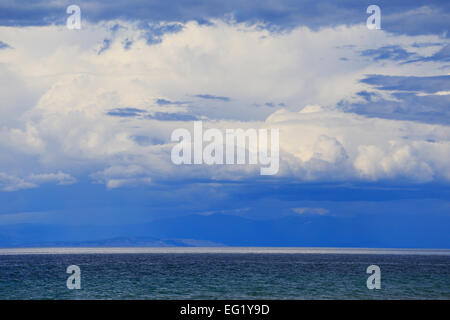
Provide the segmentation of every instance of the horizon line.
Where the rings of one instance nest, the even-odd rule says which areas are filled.
[[[450,249],[422,248],[373,248],[351,247],[239,247],[225,246],[203,247],[126,247],[123,246],[119,247],[40,247],[18,248],[0,248],[0,255],[30,255],[37,254],[41,255],[64,254],[172,254],[199,254],[203,253],[208,254],[353,254],[410,255],[450,255]]]

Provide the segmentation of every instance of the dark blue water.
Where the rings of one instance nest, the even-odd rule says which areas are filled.
[[[83,254],[33,255],[0,255],[0,299],[450,299],[450,256],[352,254],[257,254],[201,253],[177,254]],[[381,290],[369,290],[366,286],[366,267],[373,264],[378,265],[381,269]],[[67,290],[66,281],[68,276],[65,272],[68,265],[78,265],[81,269],[81,290]]]

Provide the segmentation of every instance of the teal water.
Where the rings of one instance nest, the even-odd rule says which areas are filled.
[[[394,254],[372,254],[300,253],[192,253],[154,253],[26,254],[0,255],[0,299],[450,299],[450,255]],[[369,290],[366,286],[366,267],[374,263],[381,268],[381,290]],[[68,276],[65,272],[68,265],[78,265],[81,269],[81,290],[67,290],[66,281]]]

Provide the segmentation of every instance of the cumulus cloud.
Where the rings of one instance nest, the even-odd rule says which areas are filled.
[[[391,119],[371,118],[346,111],[338,106],[343,99],[361,101],[364,90],[371,90],[381,97],[388,95],[387,88],[395,87],[399,90],[411,82],[411,74],[421,74],[420,89],[431,93],[427,79],[440,83],[439,91],[447,90],[445,76],[435,76],[426,63],[402,65],[391,59],[381,59],[376,63],[359,53],[375,47],[390,48],[388,54],[398,56],[398,47],[407,46],[412,53],[414,43],[437,43],[439,36],[395,36],[382,32],[370,33],[365,26],[331,27],[315,31],[302,26],[283,32],[273,32],[261,24],[246,24],[214,20],[210,25],[193,22],[182,23],[176,32],[156,32],[161,41],[147,41],[156,28],[144,28],[138,23],[117,21],[86,23],[81,31],[74,32],[61,26],[32,27],[28,28],[0,27],[0,37],[15,49],[1,51],[0,62],[16,80],[9,84],[9,77],[0,77],[1,84],[12,88],[0,93],[3,102],[0,136],[0,149],[23,155],[16,160],[0,155],[0,164],[9,171],[25,172],[20,178],[7,174],[2,175],[2,190],[15,190],[47,183],[74,184],[76,174],[88,176],[110,188],[156,183],[165,180],[211,179],[253,179],[259,176],[259,166],[176,166],[170,162],[171,132],[180,127],[192,128],[192,120],[202,119],[206,128],[230,129],[237,128],[280,128],[280,177],[301,181],[330,181],[404,179],[417,182],[449,181],[450,132],[448,126]],[[18,109],[15,97],[30,96]],[[37,175],[32,172],[53,172],[59,173]],[[439,61],[430,61],[436,68],[441,66]]]
[[[450,155],[450,128],[445,126],[375,118],[369,118],[351,113],[334,110],[318,112],[292,112],[284,110],[279,110],[268,118],[268,123],[274,127],[280,127],[281,147],[287,160],[281,167],[289,170],[294,175],[306,180],[334,180],[357,179],[373,181],[378,180],[401,179],[419,182],[424,182],[436,180],[448,181],[450,177],[450,167],[445,161]]]

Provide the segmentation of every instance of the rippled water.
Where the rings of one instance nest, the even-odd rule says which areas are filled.
[[[195,252],[187,253],[128,253],[50,254],[43,252],[39,254],[0,254],[0,299],[336,299],[404,299],[419,298],[450,299],[450,255],[388,254],[378,254],[373,252],[369,254],[303,253],[233,253],[227,252],[215,253]],[[373,264],[380,266],[382,289],[369,291],[366,286],[366,267]],[[76,264],[81,268],[81,290],[67,290],[66,280],[69,275],[65,273],[67,266]]]

